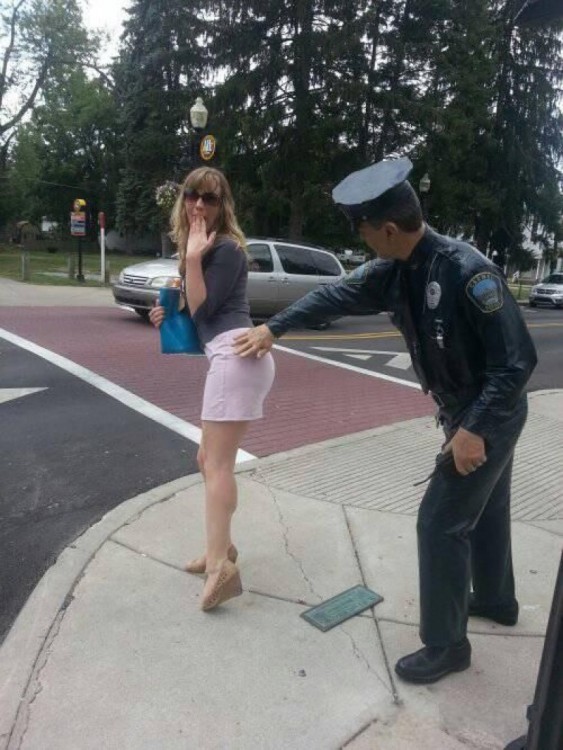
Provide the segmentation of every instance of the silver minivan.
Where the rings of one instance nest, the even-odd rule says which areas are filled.
[[[337,282],[347,274],[333,253],[315,246],[283,240],[247,238],[247,247],[249,262],[248,293],[252,317],[257,319],[269,317],[319,286]],[[115,301],[119,305],[132,309],[144,318],[159,295],[159,289],[174,278],[178,278],[177,258],[153,260],[130,266],[123,269],[112,289]]]

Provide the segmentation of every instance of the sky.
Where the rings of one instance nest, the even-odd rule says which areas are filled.
[[[107,64],[117,52],[122,23],[126,17],[124,9],[130,5],[130,0],[81,0],[81,4],[83,9],[85,23],[88,28],[102,29],[110,35],[110,43],[103,56],[102,61]]]

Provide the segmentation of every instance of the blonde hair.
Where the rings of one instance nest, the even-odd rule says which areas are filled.
[[[244,252],[246,248],[246,240],[235,216],[235,204],[229,184],[224,174],[215,168],[207,167],[200,167],[189,173],[182,184],[170,217],[171,230],[169,235],[177,247],[179,255],[179,270],[181,275],[185,275],[186,263],[186,249],[189,231],[189,222],[185,208],[184,190],[191,189],[201,192],[209,191],[220,194],[220,208],[214,229],[217,233],[217,237],[227,237],[235,241]]]

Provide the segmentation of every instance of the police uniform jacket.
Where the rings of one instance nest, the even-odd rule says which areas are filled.
[[[445,421],[491,440],[496,429],[511,415],[537,362],[535,349],[519,308],[497,267],[478,251],[466,243],[439,235],[427,227],[425,233],[407,261],[376,259],[365,264],[336,284],[320,287],[269,320],[267,324],[276,338],[288,330],[325,317],[389,312],[393,323],[403,334],[417,375],[425,393],[431,392]]]

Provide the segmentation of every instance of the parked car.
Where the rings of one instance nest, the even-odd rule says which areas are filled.
[[[336,253],[336,257],[342,262],[350,266],[355,266],[362,265],[368,259],[366,253],[362,252],[358,250],[345,249],[341,251]]]
[[[548,276],[539,284],[532,287],[530,291],[529,300],[529,304],[532,308],[539,304],[547,304],[553,307],[558,308],[563,307],[563,272],[553,273]]]
[[[248,293],[252,317],[258,319],[269,317],[319,286],[337,282],[346,275],[343,267],[333,254],[319,247],[282,240],[248,238],[247,243],[249,262]],[[146,318],[153,303],[158,297],[160,288],[179,276],[177,256],[173,258],[153,260],[133,265],[123,269],[112,289],[116,304],[132,309],[141,316]]]

